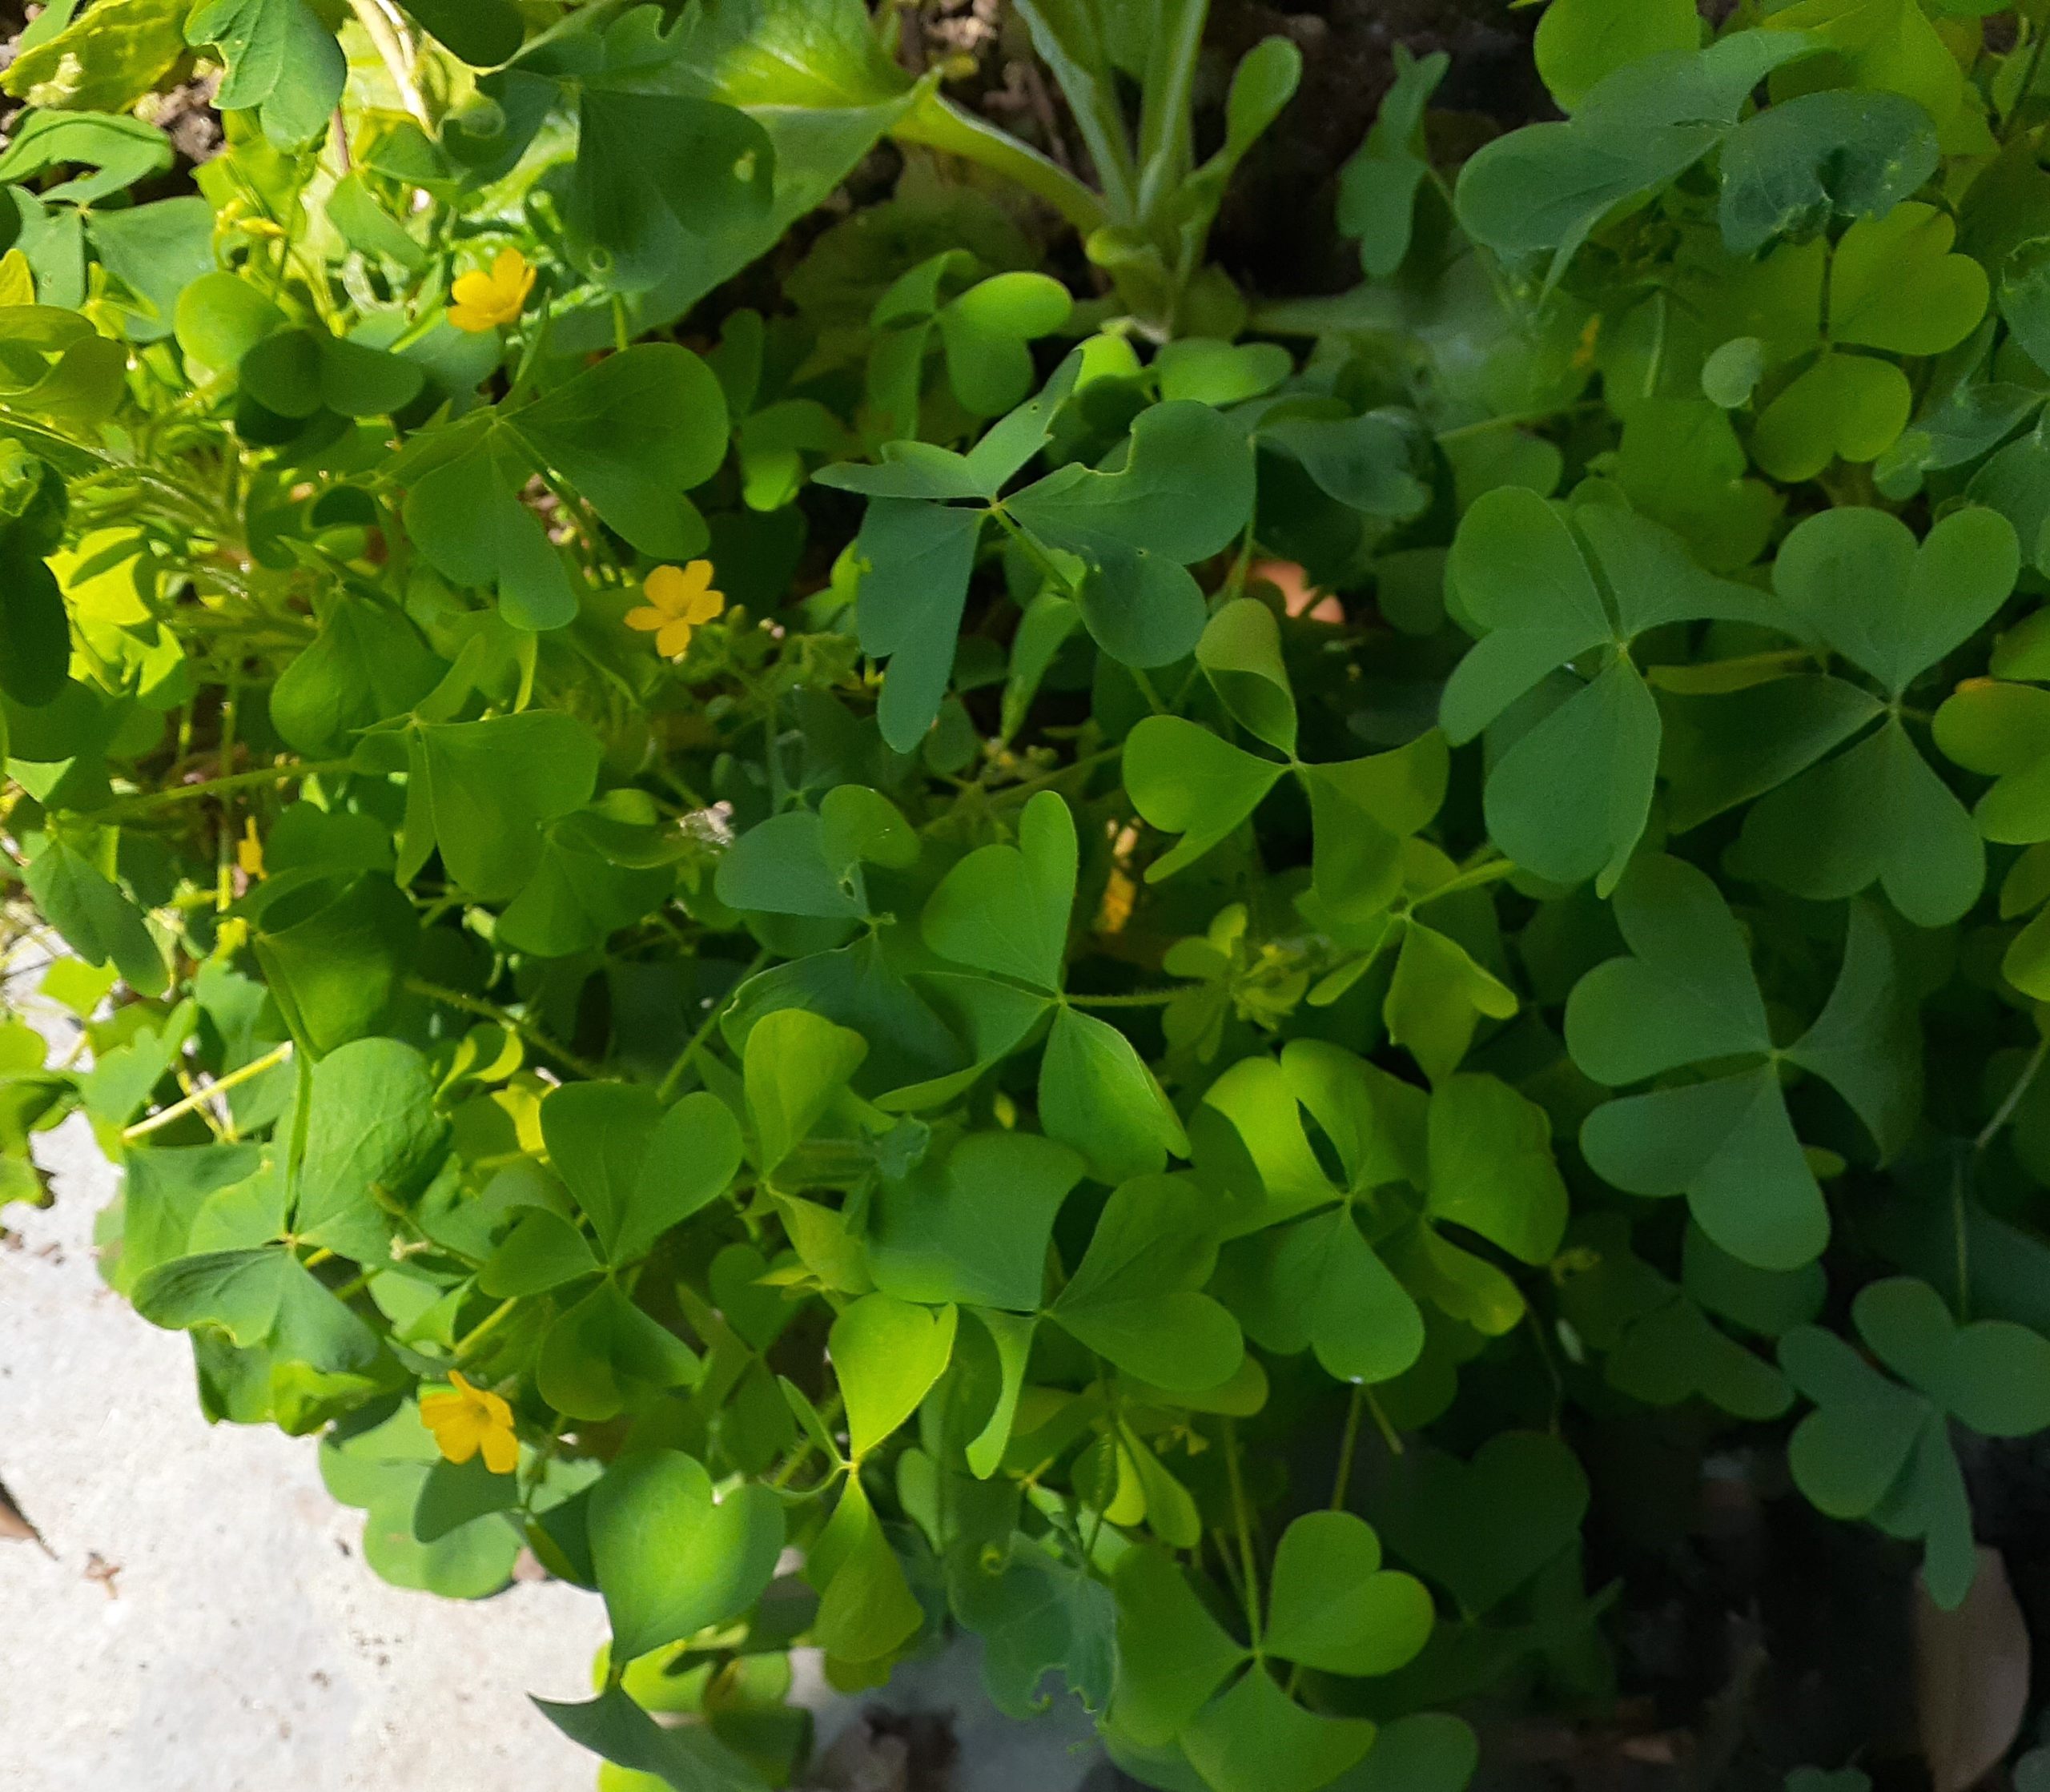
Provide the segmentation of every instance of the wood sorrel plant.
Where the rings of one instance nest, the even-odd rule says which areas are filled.
[[[781,1786],[804,1757],[787,1654],[808,1645],[852,1689],[953,1626],[983,1637],[991,1696],[1015,1714],[1071,1687],[1140,1780],[1214,1792],[1459,1792],[1477,1758],[1461,1707],[1543,1666],[1556,1698],[1613,1691],[1584,1545],[1586,1439],[1626,1428],[1681,1454],[1779,1452],[1815,1506],[1917,1544],[1937,1604],[1963,1601],[1976,1561],[1956,1440],[2050,1426],[2050,1087],[2038,1006],[2050,988],[2050,195],[2041,0],[1747,0],[1712,28],[1686,0],[1550,0],[1535,54],[1563,119],[1509,131],[1452,167],[1425,143],[1445,58],[1407,58],[1339,194],[1367,279],[1337,298],[1248,291],[1206,258],[1227,184],[1294,93],[1300,58],[1277,38],[1210,79],[1201,0],[1017,0],[1091,178],[951,102],[858,0],[56,0],[21,40],[0,231],[0,714],[10,912],[70,948],[44,986],[84,1020],[93,1068],[50,1063],[26,1024],[0,1030],[0,1200],[42,1199],[30,1135],[81,1110],[127,1175],[103,1232],[107,1276],[149,1321],[189,1332],[207,1415],[311,1435],[380,1574],[456,1597],[497,1590],[522,1548],[605,1600],[613,1641],[593,1702],[543,1707],[626,1788]],[[216,68],[223,150],[181,175],[159,96]]]

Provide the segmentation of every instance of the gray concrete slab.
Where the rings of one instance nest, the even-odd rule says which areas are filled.
[[[115,1175],[77,1119],[39,1143],[58,1195],[48,1210],[11,1207],[0,1219],[0,1477],[50,1547],[0,1541],[0,1792],[588,1792],[594,1763],[535,1713],[525,1696],[584,1697],[605,1621],[595,1597],[561,1582],[522,1582],[483,1602],[447,1601],[388,1586],[360,1559],[360,1513],[337,1506],[320,1482],[314,1442],[259,1428],[207,1425],[197,1407],[187,1340],[150,1326],[99,1281],[90,1242],[94,1215],[115,1194]],[[840,1700],[801,1661],[800,1694],[817,1711],[825,1747],[868,1705],[953,1713],[961,1745],[959,1792],[1071,1792],[1099,1758],[1078,1706],[1028,1726],[1007,1720],[981,1697],[971,1641],[858,1701]]]

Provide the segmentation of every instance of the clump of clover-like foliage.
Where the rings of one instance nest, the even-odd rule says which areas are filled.
[[[1087,179],[908,74],[862,0],[57,0],[21,40],[0,184],[0,719],[10,912],[70,947],[43,986],[84,1020],[92,1067],[50,1063],[26,1024],[0,1026],[0,1201],[42,1198],[30,1135],[82,1111],[126,1174],[103,1232],[107,1276],[149,1321],[189,1332],[207,1415],[309,1435],[387,1579],[460,1597],[502,1587],[521,1549],[604,1598],[613,1641],[593,1702],[545,1707],[622,1788],[784,1785],[803,1761],[789,1651],[858,1689],[951,1625],[978,1633],[1003,1710],[1072,1687],[1136,1778],[1208,1792],[1459,1792],[1477,1758],[1464,1706],[1530,1677],[1598,1695],[1605,1596],[1589,1589],[1587,1427],[1782,1460],[1815,1507],[1917,1544],[1934,1601],[1960,1603],[1977,1559],[1960,1446],[2050,1427],[2050,181],[2044,8],[1978,0],[1747,0],[1714,26],[1686,0],[1550,0],[1535,54],[1563,116],[1435,159],[1425,120],[1445,59],[1409,58],[1338,194],[1366,278],[1337,298],[1243,291],[1206,255],[1227,183],[1296,90],[1298,52],[1275,38],[1211,82],[1203,0],[1016,0]],[[159,100],[215,66],[225,149],[178,181]],[[819,213],[886,141],[894,195]]]

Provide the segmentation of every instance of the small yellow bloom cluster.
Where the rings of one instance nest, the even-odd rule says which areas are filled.
[[[456,1371],[448,1376],[455,1391],[425,1395],[418,1402],[421,1421],[432,1434],[442,1456],[453,1464],[466,1463],[481,1451],[485,1466],[493,1473],[511,1473],[519,1461],[519,1445],[509,1404],[496,1392],[474,1386]]]
[[[263,846],[255,817],[247,818],[243,835],[236,844],[236,859],[239,868],[251,880],[262,879],[266,874]]]
[[[714,569],[710,561],[697,559],[681,569],[671,565],[660,567],[649,575],[642,587],[648,605],[629,612],[625,619],[629,629],[656,634],[656,651],[669,658],[680,657],[686,650],[695,628],[718,617],[726,608],[725,594],[710,587]]]
[[[459,276],[453,283],[448,319],[455,327],[470,333],[485,333],[518,319],[536,281],[536,271],[517,249],[508,247],[500,252],[489,271],[473,271]]]

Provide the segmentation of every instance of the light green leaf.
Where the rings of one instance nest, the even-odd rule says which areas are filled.
[[[1198,1598],[1172,1557],[1155,1547],[1140,1546],[1122,1555],[1112,1574],[1118,1610],[1119,1674],[1111,1721],[1143,1744],[1163,1747],[1172,1742],[1248,1653],[1226,1632]]]
[[[1552,0],[1540,21],[1533,46],[1538,73],[1561,108],[1570,113],[1602,79],[1621,68],[1670,51],[1694,51],[1702,37],[1699,18],[1688,0]]]
[[[336,1373],[361,1368],[373,1360],[380,1348],[371,1329],[281,1245],[214,1252],[175,1259],[149,1271],[135,1284],[132,1297],[138,1311],[151,1323],[170,1329],[217,1325],[244,1348],[268,1344],[279,1359]]]
[[[715,1504],[711,1478],[697,1461],[674,1449],[657,1449],[627,1454],[609,1469],[592,1493],[589,1523],[592,1557],[612,1630],[613,1658],[622,1663],[738,1617],[753,1605],[773,1577],[785,1538],[782,1505],[771,1489],[760,1485],[743,1484]]]
[[[1549,1263],[1558,1248],[1567,1219],[1568,1195],[1551,1153],[1550,1120],[1542,1109],[1493,1076],[1461,1074],[1439,1083],[1431,1099],[1429,1123],[1429,1179],[1428,1211],[1433,1219],[1452,1221],[1482,1236],[1527,1264]]]
[[[1095,1179],[1108,1183],[1160,1171],[1168,1154],[1186,1157],[1190,1147],[1180,1122],[1152,1072],[1122,1031],[1095,1017],[1064,1006],[1056,1013],[1043,1060],[1039,1088],[1041,1124],[1048,1134],[1080,1152]]]
[[[1281,1658],[1335,1673],[1364,1677],[1391,1673],[1413,1657],[1429,1638],[1436,1618],[1429,1594],[1412,1576],[1383,1569],[1380,1541],[1371,1527],[1349,1511],[1309,1513],[1292,1522],[1276,1549],[1264,1645]]]
[[[1963,341],[1986,313],[1991,292],[1985,270],[1970,256],[1951,251],[1957,227],[1952,215],[1931,205],[1912,202],[1900,203],[1881,219],[1861,219],[1846,231],[1832,258],[1828,334],[1835,344],[1864,345],[1905,355],[1939,354]]]
[[[1157,882],[1197,860],[1230,835],[1247,820],[1288,769],[1284,765],[1260,758],[1224,741],[1207,729],[1178,717],[1148,717],[1134,728],[1126,743],[1123,763],[1127,789],[1140,817],[1164,832],[1184,835],[1179,844],[1148,867],[1147,881]]]
[[[1782,482],[1794,483],[1813,478],[1837,458],[1856,464],[1874,461],[1899,439],[1912,409],[1912,392],[1906,376],[1897,367],[1874,357],[1826,352],[1774,398],[1759,418],[1751,437],[1751,452],[1761,470]]]
[[[554,1320],[542,1335],[535,1380],[543,1400],[570,1418],[597,1421],[613,1419],[637,1401],[696,1380],[701,1367],[698,1359],[681,1339],[633,1304],[613,1281],[608,1278]]]
[[[1082,1261],[1048,1314],[1087,1347],[1144,1380],[1173,1391],[1213,1388],[1232,1376],[1244,1356],[1237,1324],[1216,1301],[1196,1291],[1207,1281],[1216,1260],[1216,1241],[1203,1217],[1201,1198],[1195,1188],[1176,1177],[1148,1175],[1124,1183],[1112,1191]]]
[[[870,1453],[908,1420],[946,1369],[951,1355],[958,1313],[951,1304],[934,1309],[882,1293],[867,1295],[842,1310],[832,1324],[828,1345],[846,1409],[851,1455],[858,1461]]]
[[[324,130],[343,93],[348,69],[334,34],[303,0],[205,0],[193,10],[185,25],[185,41],[191,46],[218,46],[228,66],[215,101],[223,110],[257,109],[266,135],[282,146],[301,144]]]
[[[754,1127],[757,1168],[769,1175],[811,1131],[866,1057],[868,1047],[861,1035],[802,1009],[790,1008],[774,1011],[758,1021],[748,1035],[742,1060],[746,1103]]]
[[[365,1038],[338,1047],[312,1067],[292,1227],[299,1240],[371,1266],[388,1262],[393,1215],[418,1195],[444,1156],[448,1129],[435,1109],[435,1084],[424,1058],[411,1046],[392,1038]]]

